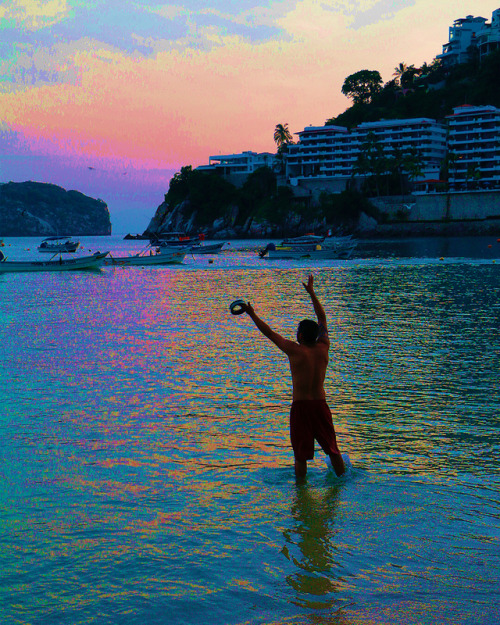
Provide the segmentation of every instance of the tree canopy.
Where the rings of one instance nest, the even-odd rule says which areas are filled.
[[[413,117],[428,117],[434,119],[443,119],[452,112],[454,107],[466,104],[500,106],[500,49],[490,53],[481,60],[473,58],[468,62],[445,68],[437,59],[430,64],[424,63],[419,69],[401,62],[395,69],[393,78],[382,86],[379,85],[371,95],[363,78],[369,70],[362,70],[346,78],[341,92],[353,99],[353,105],[339,115],[327,120],[325,124],[334,124],[349,127],[356,126],[363,122],[377,121],[381,119],[401,119]],[[362,96],[357,95],[358,90]]]
[[[352,99],[355,104],[366,104],[370,102],[376,94],[380,92],[383,81],[380,74],[377,70],[367,70],[365,69],[348,76],[345,80],[341,90],[343,94]]]
[[[283,148],[289,144],[293,143],[293,138],[291,133],[288,127],[288,123],[283,124],[277,124],[275,128],[274,135],[274,140],[276,144],[279,151],[283,151]]]

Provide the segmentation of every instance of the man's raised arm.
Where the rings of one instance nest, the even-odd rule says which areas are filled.
[[[307,284],[303,282],[303,286],[310,296],[318,322],[320,329],[320,339],[325,337],[328,338],[328,334],[326,314],[324,309],[317,297],[314,290],[314,278],[312,274],[308,275],[308,280]]]
[[[252,319],[259,331],[276,345],[280,349],[287,354],[288,354],[295,345],[293,341],[286,339],[276,332],[256,314],[249,301],[247,304],[242,304],[245,313]]]

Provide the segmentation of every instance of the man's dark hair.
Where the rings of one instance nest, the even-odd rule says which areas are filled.
[[[312,320],[308,319],[303,319],[299,324],[297,330],[297,341],[300,333],[301,334],[303,342],[311,344],[316,342],[319,336],[319,327],[318,323]]]

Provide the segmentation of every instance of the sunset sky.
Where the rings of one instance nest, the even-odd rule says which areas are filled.
[[[210,155],[245,151],[274,151],[273,132],[277,123],[287,123],[294,133],[310,124],[319,125],[345,110],[350,103],[340,92],[345,77],[361,69],[377,69],[387,82],[400,62],[419,66],[441,52],[453,20],[470,14],[490,19],[493,11],[500,7],[500,0],[237,0],[183,0],[182,5],[135,0],[2,0],[0,7],[0,182],[34,180],[53,183],[104,199],[110,207],[114,233],[143,231],[168,188],[169,179],[181,166],[207,163]]]

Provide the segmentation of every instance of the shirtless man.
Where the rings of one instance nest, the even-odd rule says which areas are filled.
[[[290,413],[290,432],[295,461],[295,473],[298,478],[303,478],[307,471],[307,460],[314,458],[314,439],[316,439],[326,454],[330,457],[333,469],[338,477],[345,473],[344,461],[338,448],[330,410],[326,402],[324,387],[324,381],[329,358],[328,354],[330,342],[328,337],[327,324],[325,312],[314,291],[314,276],[309,275],[307,284],[302,284],[310,296],[318,322],[306,319],[300,322],[297,331],[297,342],[286,339],[274,331],[257,315],[249,302],[242,307],[260,331],[288,356],[293,384],[293,400]]]

